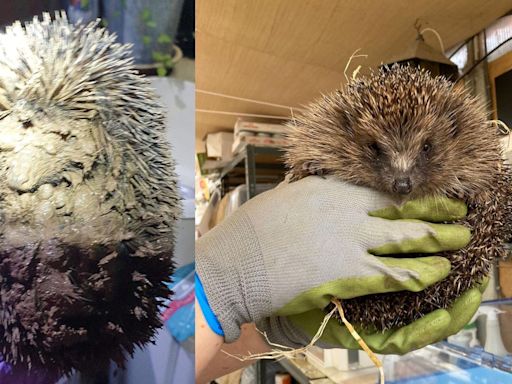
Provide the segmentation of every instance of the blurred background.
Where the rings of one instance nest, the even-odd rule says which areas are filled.
[[[110,31],[116,33],[120,42],[132,44],[135,61],[138,66],[144,73],[163,76],[173,71],[177,72],[177,76],[189,80],[194,79],[194,70],[193,61],[195,54],[194,22],[195,18],[195,2],[191,0],[24,0],[20,1],[5,1],[0,3],[0,26],[10,25],[14,20],[27,21],[44,12],[52,12],[66,10],[69,19],[73,22],[87,23],[98,19],[102,20],[100,25],[105,27]]]

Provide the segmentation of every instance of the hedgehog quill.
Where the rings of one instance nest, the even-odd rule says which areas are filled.
[[[174,224],[180,213],[180,202],[170,147],[165,139],[163,110],[147,81],[134,71],[129,47],[116,43],[115,37],[96,24],[72,26],[63,12],[52,19],[48,14],[27,24],[15,23],[0,35],[0,307],[0,357],[16,369],[32,371],[49,370],[58,375],[80,370],[103,369],[112,360],[122,365],[126,355],[150,341],[160,324],[158,305],[169,293],[165,284],[173,269]]]
[[[504,241],[510,239],[512,211],[510,199],[512,182],[510,168],[503,163],[497,130],[487,120],[484,108],[469,92],[441,77],[431,77],[429,73],[416,67],[395,65],[350,81],[344,90],[338,90],[317,100],[291,122],[286,158],[291,181],[311,175],[333,175],[341,180],[376,189],[404,200],[442,195],[464,200],[468,205],[468,216],[460,223],[472,229],[472,239],[469,245],[460,251],[442,253],[452,264],[452,271],[445,279],[421,292],[404,292],[370,295],[343,301],[346,317],[352,323],[364,328],[388,329],[403,326],[436,309],[449,307],[458,296],[488,275],[492,261],[506,255]]]

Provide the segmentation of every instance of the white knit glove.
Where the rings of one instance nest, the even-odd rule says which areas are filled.
[[[445,277],[451,268],[448,260],[435,256],[409,259],[373,256],[403,253],[432,253],[461,248],[469,242],[470,232],[462,226],[447,224],[433,224],[418,220],[401,220],[414,218],[441,221],[457,219],[465,215],[466,208],[464,204],[448,199],[419,203],[414,201],[399,207],[390,197],[370,189],[352,185],[327,178],[313,176],[288,184],[283,184],[250,200],[196,243],[196,268],[210,307],[221,325],[226,341],[230,343],[239,337],[241,324],[260,321],[271,315],[287,316],[327,306],[332,296],[347,298],[370,294],[404,290],[419,291]],[[392,219],[369,216],[379,214]]]

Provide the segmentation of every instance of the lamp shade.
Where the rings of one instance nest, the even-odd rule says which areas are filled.
[[[458,68],[456,64],[451,61],[441,52],[426,43],[422,35],[418,33],[418,37],[412,45],[408,47],[406,51],[397,56],[393,57],[384,64],[389,66],[396,63],[403,64],[408,64],[427,69],[433,76],[443,75],[450,80],[455,81],[458,76]]]

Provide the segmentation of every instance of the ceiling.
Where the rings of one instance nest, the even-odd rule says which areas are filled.
[[[416,37],[415,22],[419,17],[422,28],[434,28],[440,35],[446,48],[452,47],[481,30],[492,22],[512,9],[512,0],[414,0],[297,0],[196,0],[196,84],[197,90],[196,109],[203,110],[282,116],[289,116],[289,109],[230,99],[201,93],[207,91],[295,107],[305,104],[320,94],[338,88],[344,81],[344,69],[351,55],[358,49],[369,57],[353,59],[347,72],[350,76],[359,65],[365,70],[398,55],[414,42]],[[196,116],[196,150],[201,150],[200,142],[208,132],[232,129],[237,116],[198,112]],[[425,41],[437,48],[439,44],[434,34],[426,32]]]

